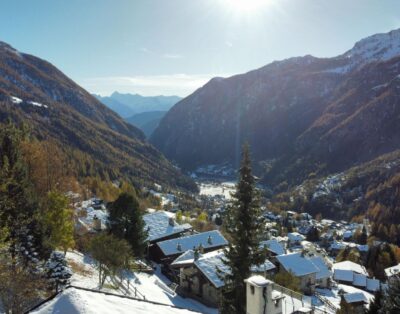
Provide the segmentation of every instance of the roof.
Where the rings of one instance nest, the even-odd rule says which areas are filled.
[[[157,212],[147,214],[143,216],[145,224],[145,228],[148,229],[148,240],[153,241],[167,237],[176,234],[181,233],[192,228],[190,224],[186,224],[180,225],[175,221],[173,220],[173,225],[170,224],[170,218],[173,219],[167,212],[163,211],[155,211]]]
[[[188,314],[197,313],[192,311],[173,307],[169,305],[164,305],[157,303],[129,298],[121,296],[107,294],[100,292],[90,291],[74,288],[68,288],[60,293],[60,294],[33,311],[30,313],[43,314],[58,313],[58,314],[81,313],[94,313],[98,314],[119,313],[135,313],[140,314],[151,313],[174,314]]]
[[[362,287],[366,287],[367,283],[367,277],[365,275],[361,274],[354,273],[353,281],[353,285],[355,286]]]
[[[400,262],[398,265],[391,267],[385,269],[385,273],[388,278],[395,275],[400,275]]]
[[[295,232],[291,232],[293,233],[288,233],[288,237],[289,241],[293,241],[294,242],[298,241],[302,241],[306,238],[304,236],[299,233]]]
[[[277,258],[279,262],[286,270],[291,272],[296,276],[302,276],[314,273],[318,273],[319,269],[307,258],[306,258],[299,253],[291,253],[293,254],[289,254],[277,256]]]
[[[260,242],[260,246],[266,247],[266,249],[277,255],[281,255],[286,253],[284,248],[276,239],[273,239],[269,240]]]
[[[338,263],[333,264],[333,269],[336,270],[348,270],[353,271],[356,273],[362,274],[367,276],[368,274],[364,266],[358,264],[351,261],[343,261]]]
[[[225,274],[229,274],[231,272],[230,267],[224,264],[223,260],[225,256],[223,249],[218,251],[214,251],[201,255],[194,263],[196,266],[213,285],[217,288],[223,287],[225,284],[224,279],[220,277]],[[270,261],[266,260],[265,263],[259,266],[252,266],[252,271],[257,272],[261,272],[275,268],[275,266]],[[220,272],[217,271],[218,268]]]
[[[326,264],[323,258],[319,256],[315,256],[310,258],[311,262],[319,269],[318,273],[316,274],[316,278],[317,280],[326,278],[330,278],[332,276],[332,272],[331,271]]]
[[[276,266],[271,262],[267,259],[266,259],[264,263],[260,265],[255,265],[251,266],[251,272],[258,273],[262,273],[262,272],[271,270],[276,268]]]
[[[228,245],[228,242],[218,230],[211,231],[200,233],[178,238],[159,242],[157,244],[165,256],[180,254],[194,248],[198,248],[201,244],[204,249],[220,247]]]
[[[360,302],[367,303],[368,301],[363,293],[359,292],[353,292],[355,293],[350,293],[344,294],[344,298],[347,303],[356,303]]]
[[[335,280],[340,281],[353,282],[353,277],[354,279],[353,272],[354,271],[348,270],[335,269],[334,272],[334,276],[333,276]]]
[[[230,268],[226,265],[222,261],[225,256],[223,251],[216,251],[207,253],[194,262],[197,267],[210,281],[216,288],[224,287],[225,283],[219,275],[228,274],[231,272]],[[217,271],[218,268],[222,274],[219,274]]]
[[[379,290],[380,288],[380,281],[376,279],[373,279],[367,278],[367,283],[366,281],[367,286],[367,290],[370,291],[375,292]]]
[[[245,280],[245,282],[247,282],[259,287],[263,287],[269,284],[270,283],[272,283],[273,282],[260,275],[254,275]]]
[[[175,266],[194,263],[194,252],[193,250],[189,250],[182,254],[171,263],[171,266]]]

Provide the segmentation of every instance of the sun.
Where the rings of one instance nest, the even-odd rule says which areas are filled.
[[[270,0],[224,0],[224,4],[226,8],[233,11],[238,14],[242,13],[246,14],[251,13],[253,13],[262,8],[266,6]]]

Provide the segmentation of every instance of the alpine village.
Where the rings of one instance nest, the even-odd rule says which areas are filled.
[[[49,313],[276,314],[304,313],[324,314],[400,314],[400,27],[354,39],[354,35],[389,26],[382,21],[353,22],[340,29],[347,41],[328,35],[331,50],[317,50],[329,41],[320,37],[327,22],[310,16],[317,5],[329,6],[322,19],[340,21],[333,7],[349,1],[208,0],[190,1],[173,0],[63,1],[4,1],[0,3],[0,37],[16,44],[0,41],[0,314]],[[80,20],[63,21],[82,5],[88,21],[108,17],[101,36],[120,38],[117,26],[125,19],[141,23],[140,15],[154,17],[151,29],[131,27],[123,31],[139,42],[151,34],[159,47],[192,46],[198,50],[190,56],[162,55],[149,48],[136,48],[139,60],[150,58],[145,67],[156,73],[163,62],[171,66],[182,61],[188,69],[196,62],[207,71],[208,58],[203,49],[218,31],[216,26],[195,23],[200,5],[212,7],[218,2],[228,11],[249,19],[246,32],[239,31],[233,42],[242,36],[260,48],[269,35],[257,33],[255,20],[262,24],[261,12],[281,9],[291,16],[290,6],[302,3],[303,23],[286,31],[298,33],[299,41],[286,46],[291,37],[281,29],[288,27],[283,21],[272,26],[280,39],[268,45],[280,61],[264,56],[265,63],[254,70],[237,55],[230,65],[235,74],[211,77],[192,86],[187,75],[163,76],[134,76],[128,92],[121,77],[120,88],[98,78],[88,83],[79,76],[85,69],[122,66],[122,54],[99,63],[94,55],[116,51],[104,41],[104,48],[88,52],[78,37],[90,41],[85,29],[96,27]],[[353,6],[352,19],[371,3],[383,9],[372,14],[400,15],[399,3],[365,0]],[[196,33],[193,29],[185,44],[184,34],[166,35],[174,25],[183,32],[195,25],[198,29],[215,27],[215,32],[193,44]],[[45,42],[52,31],[77,24],[70,34],[74,39],[58,35],[57,42]],[[306,23],[317,29],[307,41],[300,43]],[[249,47],[238,47],[229,42],[221,49],[246,49],[250,60],[253,55]],[[307,54],[297,58],[296,51],[309,51],[323,57]],[[16,7],[27,12],[20,17],[11,12]],[[58,63],[72,75],[73,80],[56,67]],[[31,52],[42,52],[43,56],[20,51],[19,46]],[[71,50],[62,43],[77,43]],[[179,92],[186,83],[191,89]],[[88,57],[78,62],[80,53]],[[50,7],[45,13],[39,11],[45,6]],[[51,63],[40,57],[50,56]],[[118,51],[132,48],[119,46]]]

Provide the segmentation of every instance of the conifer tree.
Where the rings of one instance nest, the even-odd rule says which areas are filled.
[[[382,307],[379,311],[378,313],[380,314],[395,313],[400,313],[400,275],[395,275],[397,276],[392,277],[390,281],[389,282],[388,288],[385,293],[382,302]]]
[[[246,289],[244,280],[250,276],[250,270],[252,265],[258,265],[262,263],[264,256],[263,251],[259,245],[259,237],[264,233],[264,225],[259,204],[259,196],[255,186],[255,179],[252,173],[249,149],[248,145],[244,145],[242,155],[242,160],[239,172],[239,181],[237,185],[233,203],[227,210],[224,225],[226,231],[231,239],[229,246],[225,250],[225,257],[223,260],[224,264],[230,268],[232,272],[220,276],[224,279],[225,285],[222,292],[221,313],[245,313],[246,301]]]
[[[47,275],[49,279],[54,285],[56,294],[59,290],[60,286],[64,286],[69,284],[72,273],[71,269],[68,266],[65,257],[61,252],[53,251],[49,259],[45,264],[45,268]]]
[[[131,246],[133,252],[136,257],[142,257],[146,251],[147,245],[147,232],[145,229],[145,224],[143,219],[143,215],[136,197],[133,193],[129,193],[123,192],[118,198],[117,200],[109,205],[110,216],[109,217],[109,229],[112,234],[121,239],[125,239]]]

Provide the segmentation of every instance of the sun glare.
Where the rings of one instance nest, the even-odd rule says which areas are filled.
[[[236,13],[246,13],[244,14],[252,13],[265,6],[271,0],[224,0],[225,3],[227,7],[228,8],[232,10]]]

